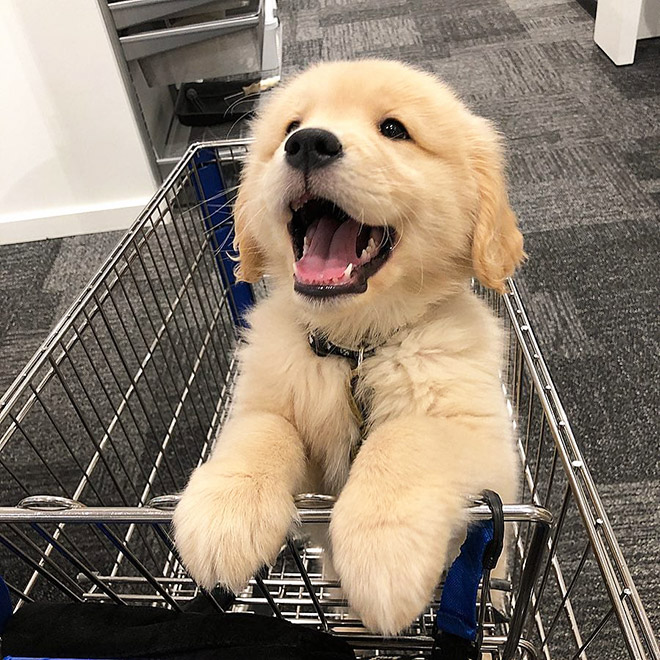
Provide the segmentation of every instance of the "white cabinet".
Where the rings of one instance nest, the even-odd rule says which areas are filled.
[[[140,121],[137,116],[99,6],[91,0],[67,0],[61,3],[42,0],[4,0],[0,5],[0,207],[0,243],[18,242],[127,227],[158,187],[158,173]]]
[[[594,37],[595,41],[616,65],[626,65],[634,62],[636,43],[639,39],[651,38],[660,36],[660,0],[598,0]]]

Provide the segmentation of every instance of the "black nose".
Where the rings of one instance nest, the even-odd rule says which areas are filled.
[[[306,173],[314,169],[325,166],[337,158],[342,154],[342,145],[338,138],[331,132],[321,129],[310,128],[296,131],[288,138],[284,146],[287,162],[293,167]]]

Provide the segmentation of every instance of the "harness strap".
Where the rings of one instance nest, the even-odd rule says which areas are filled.
[[[471,524],[468,528],[466,539],[461,547],[459,556],[455,559],[447,573],[435,622],[435,639],[431,658],[435,660],[472,660],[480,657],[480,652],[486,604],[488,600],[490,572],[495,566],[502,550],[503,544],[504,523],[501,500],[497,494],[491,491],[484,491],[484,499],[493,514],[493,519]],[[476,604],[479,585],[482,580],[482,591],[478,621]]]

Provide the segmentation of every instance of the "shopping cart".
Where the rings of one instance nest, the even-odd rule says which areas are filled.
[[[150,604],[178,609],[200,591],[179,563],[169,530],[172,508],[192,469],[207,458],[229,407],[236,370],[235,354],[242,310],[266,289],[234,283],[229,248],[232,226],[230,208],[248,141],[226,141],[192,146],[83,292],[12,385],[0,403],[0,477],[2,481],[0,536],[3,572],[17,608],[30,601],[57,600]],[[484,654],[493,658],[658,659],[660,654],[643,607],[538,346],[514,282],[504,296],[478,289],[508,328],[507,360],[502,385],[517,432],[522,478],[520,504],[503,508],[513,539],[508,580],[490,580],[491,591],[503,592],[507,610],[503,618],[488,604],[480,608]],[[305,542],[305,529],[329,523],[333,498],[309,494],[298,499],[303,532],[287,542],[273,568],[256,576],[234,602],[233,610],[267,612],[301,625],[314,626],[348,638],[359,657],[424,658],[431,652],[434,602],[402,636],[387,639],[370,634],[350,612],[336,580],[323,574],[322,549]],[[489,508],[477,502],[469,509],[472,520],[490,517]]]

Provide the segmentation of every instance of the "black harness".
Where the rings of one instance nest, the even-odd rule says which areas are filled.
[[[330,342],[327,338],[320,336],[310,332],[308,335],[308,341],[310,346],[315,354],[320,357],[335,356],[341,357],[348,360],[352,370],[359,369],[363,360],[374,355],[378,347],[362,348],[357,350],[349,349]]]

